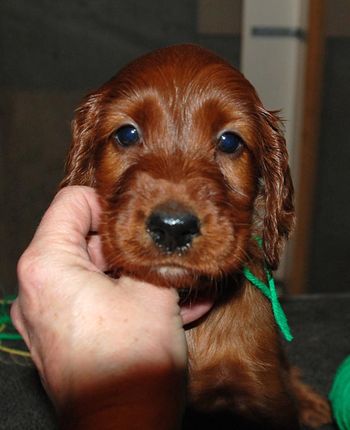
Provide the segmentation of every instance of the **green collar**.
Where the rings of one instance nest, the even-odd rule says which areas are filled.
[[[252,273],[248,267],[243,267],[243,274],[248,281],[253,285],[259,289],[271,302],[273,312],[275,320],[281,331],[285,339],[289,342],[293,340],[293,336],[291,332],[290,328],[288,324],[287,318],[280,304],[276,290],[275,283],[271,273],[269,269],[266,266],[264,267],[268,283],[266,284]]]

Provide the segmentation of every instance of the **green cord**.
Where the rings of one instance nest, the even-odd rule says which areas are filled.
[[[0,316],[0,324],[11,324],[12,322],[10,316],[6,314]]]
[[[269,270],[266,267],[265,270],[268,282],[268,286],[251,272],[249,268],[245,267],[243,269],[243,273],[247,280],[256,287],[271,301],[273,312],[276,322],[280,329],[283,335],[288,342],[292,341],[293,337],[290,330],[286,316],[279,302],[274,280]]]
[[[16,333],[12,333],[2,332],[4,333],[0,333],[0,340],[22,340],[22,336]]]
[[[4,302],[8,304],[10,304],[18,297],[15,295],[6,295],[4,298]]]
[[[3,300],[1,301],[0,318],[0,325],[5,325],[6,329],[10,328],[10,331],[14,329],[10,315],[8,314],[7,307],[8,306],[15,300],[16,296],[5,296]],[[22,336],[16,332],[1,332],[0,330],[0,341],[3,340],[21,340]]]

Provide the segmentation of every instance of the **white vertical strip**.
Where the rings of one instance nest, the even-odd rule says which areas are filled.
[[[286,122],[286,137],[292,160],[296,159],[294,155],[296,142],[299,138],[300,128],[300,120],[299,113],[302,109],[302,89],[305,48],[305,41],[297,35],[301,33],[306,34],[307,10],[307,0],[245,0],[243,10],[243,28],[241,66],[243,72],[256,88],[263,102],[268,109],[275,110],[281,110],[281,114]],[[279,36],[267,35],[253,35],[256,29],[269,30],[276,33],[290,30],[290,35]]]
[[[294,182],[296,186],[298,182],[298,156],[301,139],[303,103],[304,66],[306,46],[305,37],[307,30],[308,0],[244,0],[243,9],[241,64],[242,71],[256,88],[266,108],[281,111],[280,115],[285,121],[285,132]],[[277,277],[285,278],[287,267],[284,259]]]

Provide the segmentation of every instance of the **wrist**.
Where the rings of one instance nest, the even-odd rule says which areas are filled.
[[[186,386],[186,371],[182,369],[150,369],[144,369],[133,374],[128,374],[126,378],[109,379],[103,383],[85,384],[79,391],[67,396],[65,403],[58,408],[61,420],[61,427],[66,430],[88,430],[93,429],[108,430],[124,428],[131,430],[177,430],[181,428]]]

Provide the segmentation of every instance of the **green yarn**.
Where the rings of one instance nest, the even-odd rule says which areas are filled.
[[[9,312],[9,308],[12,303],[16,297],[12,295],[4,296],[4,299],[0,300],[0,342],[0,344],[2,340],[21,340],[22,336],[16,332],[11,319]],[[3,329],[10,330],[5,332]]]
[[[251,272],[249,268],[245,267],[243,269],[243,274],[249,282],[250,282],[262,292],[271,302],[273,312],[275,320],[281,331],[285,339],[289,342],[293,340],[293,336],[291,333],[290,328],[288,324],[287,318],[279,302],[274,280],[270,271],[265,267],[265,271],[268,283],[268,285],[258,278]]]
[[[293,336],[291,332],[290,328],[288,324],[287,318],[279,302],[274,280],[272,274],[265,264],[264,268],[266,276],[268,283],[267,285],[253,274],[248,267],[243,267],[243,274],[249,282],[260,290],[271,302],[273,312],[275,320],[281,331],[285,339],[289,342],[293,340]],[[261,237],[255,236],[254,238],[261,249],[263,246],[263,241]]]
[[[4,332],[6,333],[0,333],[0,340],[21,340],[23,339],[21,335],[17,333],[10,333]]]
[[[338,426],[340,430],[350,430],[350,355],[341,365],[338,369],[329,395],[329,399],[331,403],[334,417]]]

